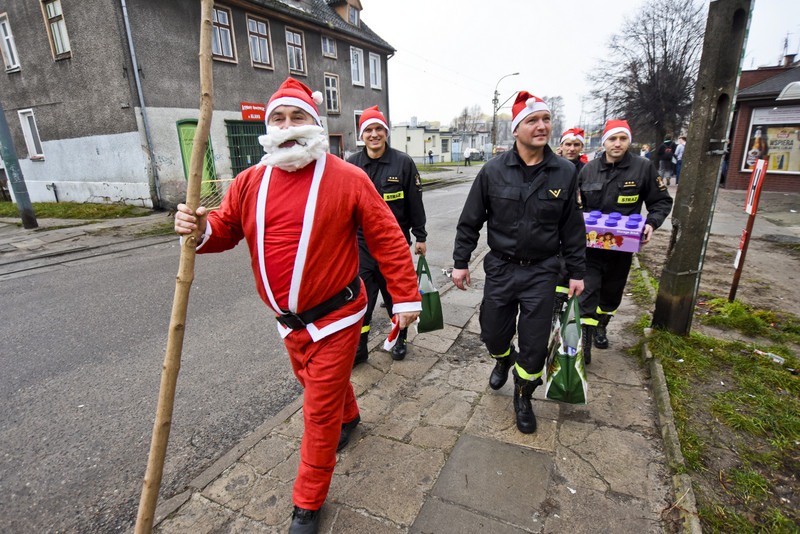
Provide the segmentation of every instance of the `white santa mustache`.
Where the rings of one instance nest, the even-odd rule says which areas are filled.
[[[267,126],[267,134],[259,137],[259,142],[267,153],[260,162],[265,165],[270,165],[291,172],[301,169],[327,152],[329,144],[323,128],[316,125],[301,125],[283,129],[273,126]],[[293,145],[286,147],[279,146],[290,141],[295,141]]]

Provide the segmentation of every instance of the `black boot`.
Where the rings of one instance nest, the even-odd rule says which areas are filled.
[[[289,534],[318,534],[320,515],[320,510],[308,510],[295,506],[292,516],[293,520],[289,528]]]
[[[344,448],[349,442],[351,433],[356,427],[360,422],[360,413],[355,419],[342,425],[339,441],[337,447],[337,452]]]
[[[503,357],[494,357],[496,364],[490,376],[489,383],[490,387],[494,390],[498,390],[503,387],[507,380],[509,370],[516,360],[516,350],[512,344],[508,355]]]
[[[591,363],[591,359],[592,341],[594,337],[596,327],[584,324],[582,327],[582,347],[583,351],[584,363],[587,365]]]
[[[368,357],[368,337],[369,331],[361,332],[361,335],[355,357],[353,365],[354,367],[359,364],[367,361]]]
[[[611,316],[607,314],[604,314],[599,317],[597,326],[594,333],[594,346],[599,349],[607,349],[609,345],[606,333],[606,328],[610,320]]]
[[[517,427],[519,431],[525,434],[529,434],[535,432],[537,427],[537,423],[535,415],[532,409],[531,399],[536,387],[542,384],[542,379],[528,380],[519,377],[515,368],[512,372],[514,379],[514,395],[513,400]]]
[[[406,342],[407,332],[407,328],[400,330],[396,343],[392,348],[391,356],[393,360],[398,361],[402,360],[406,357],[407,351]]]

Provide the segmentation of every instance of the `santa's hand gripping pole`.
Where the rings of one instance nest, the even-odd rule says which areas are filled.
[[[199,236],[192,234],[183,241],[171,316],[165,360],[163,364],[158,403],[149,456],[137,517],[135,534],[149,534],[152,530],[154,517],[162,475],[172,416],[177,377],[179,371],[189,292],[192,285],[196,245]],[[200,64],[201,100],[200,113],[191,155],[186,204],[195,212],[199,206],[203,164],[209,136],[213,104],[213,89],[211,47],[211,39],[213,0],[201,0]]]

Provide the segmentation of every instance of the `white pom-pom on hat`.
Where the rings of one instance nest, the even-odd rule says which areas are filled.
[[[323,96],[321,92],[319,91],[314,91],[311,96],[313,101],[316,105],[318,105],[322,104],[323,100]]]

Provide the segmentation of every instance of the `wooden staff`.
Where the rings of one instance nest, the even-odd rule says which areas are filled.
[[[163,364],[158,403],[147,467],[137,516],[135,534],[149,534],[152,530],[154,517],[161,481],[172,416],[177,377],[179,371],[189,293],[194,275],[195,250],[199,236],[195,232],[183,240],[169,329],[165,359]],[[202,176],[213,108],[213,88],[211,42],[213,0],[202,0],[199,61],[200,65],[201,99],[200,112],[191,155],[186,204],[194,211],[199,207]]]

